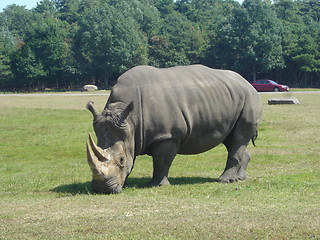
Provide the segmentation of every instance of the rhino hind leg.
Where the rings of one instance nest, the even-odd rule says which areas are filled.
[[[157,186],[170,185],[170,183],[168,179],[168,175],[171,164],[173,160],[177,154],[177,150],[178,150],[176,142],[172,140],[167,140],[159,143],[155,143],[152,147],[152,151],[151,155],[153,158],[153,176],[151,180],[148,184],[150,186]]]
[[[219,177],[218,181],[223,182],[229,183],[231,182],[235,182],[239,180],[244,180],[247,178],[246,171],[247,166],[250,160],[250,155],[247,151],[247,146],[250,141],[250,139],[254,133],[254,128],[247,125],[241,125],[239,124],[224,142],[224,146],[225,145],[228,151],[228,156],[226,166],[224,171],[220,177]]]
[[[235,147],[229,148],[227,146],[228,152],[228,157],[225,169],[221,176],[219,177],[218,181],[227,183],[239,181],[237,180],[244,180],[247,178],[246,173],[245,171],[247,166],[250,159],[249,155],[246,151],[246,145]]]
[[[248,164],[251,158],[250,154],[249,154],[246,149],[243,154],[243,157],[240,164],[240,168],[238,172],[238,176],[239,180],[243,180],[247,179],[246,170]]]

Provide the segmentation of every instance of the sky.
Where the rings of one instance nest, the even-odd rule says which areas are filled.
[[[0,11],[4,11],[2,10],[8,5],[15,4],[21,6],[26,6],[27,9],[29,9],[33,8],[37,6],[37,2],[39,2],[42,0],[0,0]]]

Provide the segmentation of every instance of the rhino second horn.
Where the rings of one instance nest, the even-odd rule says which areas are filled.
[[[90,146],[94,154],[97,158],[99,161],[104,162],[108,161],[110,160],[110,156],[109,153],[108,153],[100,148],[100,147],[97,146],[91,136],[91,134],[89,134],[89,140]]]
[[[93,104],[95,103],[91,101],[89,101],[86,106],[87,109],[92,113],[94,118],[96,118],[99,114],[98,110],[95,108]]]

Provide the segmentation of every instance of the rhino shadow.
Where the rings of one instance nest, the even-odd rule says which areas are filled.
[[[178,185],[197,184],[201,184],[211,182],[218,182],[218,179],[211,178],[195,177],[169,177],[170,184],[173,185]],[[127,187],[144,188],[149,188],[148,183],[151,179],[152,178],[128,178],[127,183]]]
[[[68,184],[59,186],[52,189],[50,191],[58,193],[70,194],[73,195],[84,194],[89,195],[94,193],[91,188],[91,181],[87,181],[89,182]],[[172,177],[174,178],[169,178],[171,185],[179,185],[198,184],[202,184],[210,182],[218,182],[218,179],[214,178],[192,177]],[[148,183],[149,182],[151,178],[127,178],[126,188],[149,188]]]
[[[87,182],[81,183],[77,183],[69,184],[58,186],[50,190],[50,191],[58,193],[70,194],[72,195],[85,194],[90,195],[88,194],[93,194],[93,192],[91,189],[91,182],[89,181]]]

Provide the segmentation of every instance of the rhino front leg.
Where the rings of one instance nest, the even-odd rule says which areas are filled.
[[[170,183],[168,179],[168,175],[171,164],[173,160],[177,154],[178,146],[177,148],[177,143],[173,140],[166,140],[168,141],[163,141],[159,143],[155,143],[153,147],[152,147],[153,167],[153,176],[151,180],[148,185],[151,186],[157,186],[170,185]]]

